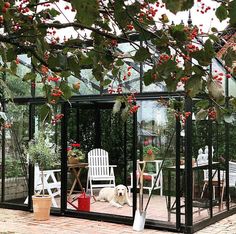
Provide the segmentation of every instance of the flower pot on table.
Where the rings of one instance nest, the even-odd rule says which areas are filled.
[[[68,157],[68,163],[71,164],[78,164],[79,163],[79,159],[75,157]]]
[[[143,158],[144,161],[151,161],[155,160],[155,155],[153,154],[151,155],[144,155]]]

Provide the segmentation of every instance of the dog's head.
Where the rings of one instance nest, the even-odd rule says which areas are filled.
[[[115,195],[119,197],[120,196],[125,196],[123,195],[127,194],[127,190],[126,186],[122,185],[117,185],[115,188]]]

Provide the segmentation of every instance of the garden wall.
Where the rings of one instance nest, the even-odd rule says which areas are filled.
[[[9,178],[5,179],[5,201],[14,200],[12,199],[26,198],[27,196],[27,190],[28,192],[27,186],[28,188],[27,182],[25,178],[26,177],[12,177],[14,178]],[[0,190],[1,192],[2,185],[2,179],[0,179]],[[1,197],[1,193],[0,194],[0,199]]]

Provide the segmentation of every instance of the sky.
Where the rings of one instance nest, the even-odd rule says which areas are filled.
[[[207,32],[209,31],[211,27],[215,27],[219,30],[222,30],[226,28],[227,24],[227,19],[222,22],[221,22],[216,18],[214,9],[218,9],[217,8],[220,4],[214,1],[210,0],[202,0],[202,3],[195,0],[195,4],[191,11],[192,20],[193,24],[198,26],[204,31],[202,32]],[[166,14],[171,22],[173,21],[176,24],[180,24],[182,19],[185,24],[187,24],[188,17],[189,13],[188,11],[180,12],[179,12],[175,15],[173,14],[169,11],[164,8],[158,8],[158,11],[155,19],[158,21],[162,14]],[[69,10],[65,10],[65,7],[70,4],[63,1],[60,1],[57,5],[56,10],[58,6],[66,17],[62,16],[58,19],[62,22],[67,23],[69,19],[69,21],[73,21],[75,14]],[[68,37],[72,36],[73,38],[77,38],[78,34],[73,28],[66,28],[68,29],[63,29],[63,35],[65,35]],[[208,7],[212,8],[206,12],[208,13],[203,14],[200,12]]]

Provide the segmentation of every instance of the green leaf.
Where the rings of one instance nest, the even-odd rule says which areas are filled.
[[[194,4],[194,0],[180,0],[176,1],[172,0],[163,0],[163,4],[164,3],[166,4],[166,8],[168,9],[175,14],[180,11],[182,11],[190,9]]]
[[[76,77],[80,77],[80,65],[78,57],[75,55],[71,55],[73,56],[68,57],[67,62],[68,60],[68,65],[69,69],[73,72]]]
[[[108,85],[112,82],[111,81],[110,79],[105,79],[105,80],[101,82],[101,84],[103,87]]]
[[[180,24],[177,24],[179,25],[172,26],[170,32],[173,37],[177,40],[181,42],[186,41],[187,39],[187,35],[185,31],[184,30],[184,25]]]
[[[35,81],[37,75],[35,74],[37,73],[31,72],[27,73],[26,73],[23,78],[22,80],[25,81]]]
[[[232,65],[236,60],[236,51],[231,47],[229,47],[226,52],[222,57],[222,58],[225,62],[225,65],[229,67],[232,67]]]
[[[233,123],[235,120],[235,115],[227,113],[225,114],[224,114],[223,118],[224,116],[224,121],[227,123]]]
[[[125,28],[126,28],[127,25],[131,23],[131,19],[130,19],[125,11],[124,5],[124,1],[122,0],[118,0],[114,1],[114,16],[116,20],[120,26],[120,27]]]
[[[8,62],[13,62],[11,61],[16,60],[16,55],[17,55],[14,49],[10,47],[11,48],[7,48],[6,53],[6,58]]]
[[[60,85],[60,88],[63,93],[63,96],[62,96],[65,100],[69,100],[67,99],[71,98],[72,94],[71,88],[70,87],[66,81],[62,81]]]
[[[45,104],[41,107],[39,112],[41,121],[45,123],[46,122],[50,122],[52,118],[52,110],[49,104]]]
[[[225,5],[222,4],[217,8],[215,13],[217,17],[220,21],[221,22],[227,18],[228,14],[227,10],[225,6]]]
[[[210,39],[209,39],[205,42],[204,47],[206,55],[209,59],[210,61],[215,55],[215,51],[212,43]]]
[[[208,114],[208,110],[203,109],[199,109],[201,110],[196,114],[196,121],[203,120],[205,120]]]
[[[148,70],[148,71],[144,73],[143,77],[144,83],[146,86],[151,85],[149,84],[153,83],[152,75],[154,74],[153,70],[149,69],[151,70]]]
[[[209,34],[209,38],[213,41],[216,42],[220,42],[219,37],[218,37],[213,34]]]
[[[208,57],[203,49],[202,50],[196,51],[195,51],[192,53],[191,54],[192,57],[198,61],[198,63],[202,66],[208,66],[211,62],[211,58]]]
[[[216,32],[217,34],[218,30],[218,29],[214,27],[212,27],[211,30],[212,32]]]
[[[186,89],[188,93],[189,96],[192,97],[196,96],[202,89],[202,77],[196,74],[194,76],[193,74],[187,82],[186,85]]]
[[[11,64],[10,68],[12,73],[15,74],[16,74],[17,66],[16,62],[14,59],[11,63]]]
[[[230,2],[229,5],[229,11],[230,25],[235,25],[236,23],[236,0],[234,0]]]
[[[232,98],[229,100],[231,107],[232,105],[233,110],[236,111],[236,98]]]
[[[76,9],[77,11],[76,17],[79,21],[81,23],[87,26],[91,26],[97,19],[99,16],[99,1],[95,0],[75,0],[71,0],[72,7]]]
[[[202,100],[198,101],[195,105],[197,108],[206,109],[209,107],[209,101],[207,100]]]
[[[49,9],[47,9],[48,13],[53,17],[55,17],[61,14],[60,13],[60,12],[53,8]]]
[[[55,68],[64,70],[65,69],[68,67],[67,59],[66,55],[65,55],[61,53],[52,53],[54,54],[50,54],[50,56],[48,60],[48,67],[52,69],[56,69]]]
[[[112,74],[115,78],[117,76],[120,70],[120,68],[114,67],[112,70]]]
[[[103,77],[104,77],[103,73],[104,69],[103,68],[100,64],[97,64],[93,67],[92,72],[94,76],[97,81],[103,81]]]
[[[140,47],[142,48],[138,48],[140,49],[135,53],[134,60],[138,62],[142,62],[150,58],[150,53],[148,48]]]
[[[209,95],[215,99],[215,100],[220,101],[222,98],[223,100],[224,95],[224,91],[221,85],[220,86],[217,82],[210,80],[207,85],[209,93]]]
[[[123,66],[124,65],[124,61],[120,59],[118,59],[115,64],[117,65],[115,66]]]

